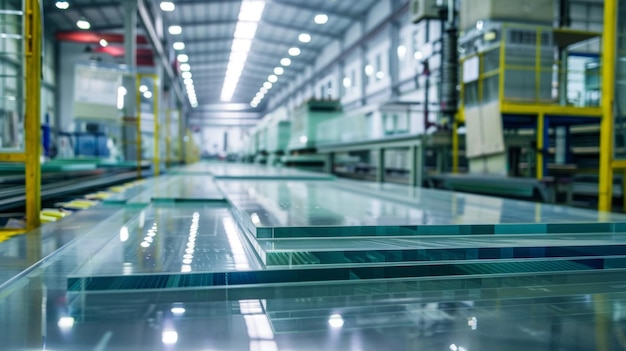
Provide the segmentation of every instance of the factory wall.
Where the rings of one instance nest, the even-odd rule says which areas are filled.
[[[418,104],[423,103],[426,93],[429,99],[429,119],[434,122],[437,117],[438,80],[440,63],[439,52],[440,48],[441,26],[439,21],[425,21],[416,25],[409,21],[408,9],[388,22],[389,16],[394,13],[400,4],[396,1],[385,0],[377,3],[360,22],[355,23],[345,31],[340,39],[327,46],[315,63],[294,79],[278,94],[271,95],[268,104],[268,112],[283,107],[292,110],[310,98],[323,99],[340,99],[346,113],[371,109],[376,113],[375,107],[391,100],[414,102]],[[424,61],[429,63],[431,74],[428,88],[426,91],[426,78],[422,74]],[[424,125],[417,122],[423,118],[423,113],[413,113],[413,124]],[[371,128],[380,128],[376,123],[370,123]]]

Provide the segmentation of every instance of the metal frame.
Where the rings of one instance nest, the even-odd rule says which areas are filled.
[[[153,94],[152,98],[153,104],[154,127],[153,138],[154,142],[153,159],[153,174],[155,177],[160,175],[160,157],[159,153],[160,149],[159,144],[160,127],[159,114],[159,85],[158,76],[155,74],[144,74],[140,73],[136,75],[136,99],[137,113],[136,124],[137,134],[136,138],[137,148],[137,166],[138,178],[142,178],[142,172],[141,167],[142,159],[141,146],[142,142],[141,131],[141,117],[142,113],[141,108],[141,97],[142,95],[140,91],[141,81],[144,78],[148,78],[152,79],[153,85],[152,90]]]
[[[24,126],[25,132],[24,153],[0,153],[0,162],[8,162],[25,163],[26,220],[26,230],[32,230],[40,226],[40,218],[41,202],[40,198],[41,186],[41,170],[40,159],[41,151],[40,134],[41,120],[40,105],[41,83],[41,48],[43,34],[41,20],[41,8],[38,0],[24,0],[23,5],[24,24],[25,88],[25,111]],[[16,234],[12,230],[10,234]]]
[[[546,174],[545,158],[543,152],[548,141],[548,133],[544,130],[549,124],[550,116],[564,116],[596,120],[601,123],[605,114],[602,107],[582,107],[564,106],[557,103],[541,101],[539,92],[541,88],[540,79],[542,70],[541,63],[541,34],[547,27],[518,24],[504,24],[502,27],[499,45],[485,51],[469,55],[461,60],[461,63],[470,58],[479,57],[480,61],[479,76],[477,81],[478,89],[478,103],[483,102],[483,88],[484,80],[497,75],[499,81],[498,92],[498,98],[501,115],[520,115],[535,116],[537,119],[535,131],[537,145],[536,160],[537,167],[536,178],[541,180]],[[537,34],[534,66],[506,65],[506,28],[518,28],[535,29]],[[504,92],[506,73],[509,69],[522,70],[527,70],[529,74],[535,74],[535,99],[531,102],[522,102],[509,100],[505,97]],[[464,110],[465,104],[465,83],[461,80],[460,84],[461,104],[460,112],[453,125],[453,172],[458,173],[459,144],[454,139],[458,137],[458,127],[465,122]],[[499,68],[483,73],[483,55],[495,50],[499,50]],[[603,54],[603,64],[606,59],[606,50]],[[603,93],[607,83],[603,80]],[[605,23],[605,40],[607,32]]]

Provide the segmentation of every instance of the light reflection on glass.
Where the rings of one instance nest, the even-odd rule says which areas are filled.
[[[75,322],[75,319],[72,317],[64,316],[66,317],[62,317],[59,319],[57,324],[60,329],[64,330],[68,330],[72,328]]]
[[[241,241],[237,227],[233,219],[227,217],[222,219],[223,224],[229,243],[233,256],[234,263],[237,269],[250,269],[250,264]]]
[[[123,242],[124,242],[128,240],[129,236],[129,232],[128,227],[124,226],[122,226],[122,228],[120,230],[120,235],[119,233],[120,241]]]

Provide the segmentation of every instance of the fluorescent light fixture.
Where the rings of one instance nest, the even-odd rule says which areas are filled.
[[[147,99],[153,98],[152,97],[152,92],[148,91],[147,91],[143,93],[143,96]]]
[[[57,326],[58,324],[59,328],[67,330],[72,328],[75,322],[75,320],[73,317],[69,317],[65,316],[67,317],[61,317],[58,321]]]
[[[264,94],[267,94],[268,90],[265,86],[264,86],[260,88],[260,92]]]
[[[258,99],[263,99],[264,95],[263,93],[259,92],[258,92],[255,97]]]
[[[365,68],[365,74],[368,76],[372,76],[374,73],[374,69],[372,65],[366,65]]]
[[[176,50],[181,50],[185,49],[185,45],[184,42],[174,42],[173,44],[173,48]]]
[[[68,9],[70,5],[69,2],[65,1],[56,1],[55,6],[59,9],[63,10]]]
[[[127,90],[124,86],[119,86],[117,92],[117,100],[116,105],[117,109],[122,110],[124,107],[124,99],[127,94]],[[120,239],[122,239],[122,234],[120,231]],[[128,229],[126,229],[126,234],[128,234]],[[126,240],[122,240],[120,241],[124,241]],[[125,238],[128,239],[128,237]]]
[[[182,27],[177,25],[171,25],[173,26],[169,26],[168,31],[171,35],[180,35],[182,32]]]
[[[188,85],[193,84],[193,79],[189,78],[185,79],[183,81],[185,85]]]
[[[375,77],[380,80],[384,78],[385,74],[383,73],[385,72],[380,71],[376,72]]]
[[[243,0],[241,5],[237,23],[234,34],[234,39],[232,43],[228,66],[220,96],[221,101],[230,102],[234,95],[247,59],[247,54],[250,50],[254,36],[258,27],[258,23],[262,17],[265,6],[265,1],[257,0]]]
[[[338,329],[336,328],[340,328],[344,325],[344,321],[341,315],[339,314],[335,314],[331,315],[328,321],[329,325],[333,328]]]
[[[421,60],[423,57],[423,55],[421,51],[416,51],[414,54],[414,58],[417,60]]]
[[[146,85],[142,85],[139,87],[139,91],[142,93],[144,93],[149,90],[147,86]]]
[[[173,307],[172,306],[171,311],[174,315],[181,315],[185,313],[186,311],[187,310],[183,307]]]
[[[295,47],[291,47],[288,51],[289,55],[293,56],[297,56],[300,55],[301,52],[299,48]]]
[[[140,245],[145,248],[149,247],[150,245],[150,243],[144,241],[144,243],[143,241]]]
[[[83,19],[79,19],[76,23],[77,27],[80,29],[85,30],[90,29],[91,25],[90,24],[87,20]]]
[[[271,83],[276,83],[278,79],[278,77],[277,76],[272,74],[268,76],[268,81]]]
[[[281,65],[287,67],[288,65],[289,67],[291,63],[291,59],[289,58],[282,58],[280,61]]]
[[[105,39],[100,39],[99,44],[99,45],[103,47],[107,47],[108,45],[108,41]]]
[[[190,69],[191,69],[189,64],[187,63],[181,63],[179,67],[181,71],[186,72],[190,71]]]
[[[259,105],[253,102],[251,102],[250,105],[252,108],[255,108]]]
[[[306,33],[301,33],[298,38],[300,42],[305,43],[309,43],[311,41],[311,37],[310,35]]]
[[[397,49],[397,54],[399,59],[402,60],[405,58],[407,51],[407,47],[403,45],[399,45]]]
[[[325,14],[319,14],[314,17],[314,22],[317,24],[323,24],[327,23],[328,19],[328,16]]]
[[[274,74],[278,75],[282,75],[284,73],[284,69],[281,67],[275,67],[274,70]]]
[[[234,52],[246,52],[246,53],[250,51],[251,43],[252,45],[252,40],[248,39],[234,39],[232,44],[231,49]]]
[[[164,330],[162,333],[162,343],[168,345],[176,344],[178,340],[178,333],[174,330]]]
[[[264,87],[269,90],[270,89],[272,88],[272,83],[268,82],[266,82],[263,84],[263,88]]]
[[[241,5],[239,14],[238,19],[239,21],[256,22],[260,21],[265,5],[265,1],[249,0],[244,0]]]
[[[184,54],[180,54],[178,55],[177,56],[177,60],[182,63],[184,63],[188,62],[189,58],[188,55]]]
[[[171,12],[175,10],[175,5],[173,2],[167,1],[162,1],[160,4],[160,6],[161,10],[167,12]]]
[[[258,25],[258,23],[254,22],[241,22],[241,21],[237,23],[234,35],[235,38],[240,39],[252,39],[256,36],[255,35]]]
[[[188,79],[192,78],[192,76],[191,72],[187,71],[185,73],[184,71],[181,75],[183,79]]]
[[[350,88],[352,86],[352,82],[350,78],[348,77],[344,77],[343,80],[343,84],[344,88]]]

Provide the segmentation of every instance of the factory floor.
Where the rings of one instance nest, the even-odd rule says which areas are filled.
[[[330,175],[252,165],[200,163],[171,170],[167,176],[151,178],[106,198],[98,205],[24,235],[0,243],[0,326],[3,350],[47,349],[52,350],[431,350],[619,350],[626,346],[626,216],[571,208],[398,185],[341,180]]]

